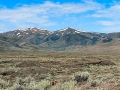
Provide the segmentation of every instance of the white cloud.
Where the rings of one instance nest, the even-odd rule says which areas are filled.
[[[98,3],[88,0],[84,0],[84,2],[78,3],[67,3],[63,4],[50,2],[51,1],[46,1],[46,2],[42,4],[32,5],[24,5],[20,7],[15,7],[14,9],[2,8],[0,10],[0,22],[1,22],[6,25],[3,26],[7,26],[9,24],[14,26],[12,27],[16,27],[20,28],[18,27],[25,28],[23,27],[31,25],[34,26],[32,25],[48,26],[56,25],[57,23],[58,22],[51,19],[52,18],[56,17],[59,18],[61,16],[68,14],[78,14],[89,11],[99,10],[101,7],[102,6]]]
[[[120,26],[119,28],[120,23],[119,19],[120,21],[120,3],[119,2],[115,3],[117,2],[113,3],[110,7],[104,8],[100,9],[102,10],[95,11],[97,12],[92,15],[92,16],[99,19],[97,20],[99,21],[96,21],[98,24],[104,26],[100,29],[103,30],[105,32],[119,32],[120,30]]]
[[[97,14],[93,14],[94,17],[97,17],[101,18],[99,17],[109,18],[116,19],[120,18],[120,3],[110,6],[110,8],[105,8],[101,10],[99,10],[95,13]]]
[[[117,23],[110,21],[98,21],[98,23],[104,26],[113,26]]]

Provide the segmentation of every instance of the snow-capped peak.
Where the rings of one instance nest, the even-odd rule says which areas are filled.
[[[63,32],[67,30],[72,30],[76,33],[85,32],[82,30],[77,29],[70,27],[65,28],[58,31],[60,32]]]
[[[60,31],[65,31],[69,28],[65,28],[58,31],[62,32]]]
[[[18,30],[22,30],[20,27]]]

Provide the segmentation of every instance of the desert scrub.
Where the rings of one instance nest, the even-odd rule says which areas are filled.
[[[91,80],[91,85],[92,87],[96,87],[96,86],[101,84],[103,82],[102,79],[94,79],[96,80]]]
[[[105,90],[103,88],[99,87],[98,86],[96,90]]]
[[[49,88],[50,84],[50,81],[48,80],[42,80],[39,82],[31,81],[29,85],[23,89],[27,90],[25,89],[31,90],[29,89],[36,90],[47,90],[45,89]]]
[[[72,81],[68,81],[61,83],[59,83],[54,86],[51,87],[50,90],[77,90],[76,83],[77,82],[70,80]]]
[[[48,73],[46,74],[37,74],[39,73],[35,74],[35,78],[38,80],[44,80],[45,79],[50,80],[54,77],[52,75]]]
[[[50,81],[45,79],[40,81],[41,82],[36,82],[35,79],[30,76],[23,79],[21,78],[17,78],[15,83],[13,84],[14,85],[7,90],[46,90],[46,87],[47,89],[49,85],[50,87]]]
[[[78,72],[74,74],[74,79],[77,83],[81,84],[79,83],[90,81],[91,79],[90,73],[86,72]]]
[[[75,90],[76,86],[75,88],[76,82],[74,81],[66,81],[68,82],[64,82],[61,86],[61,90]]]
[[[5,89],[9,87],[9,82],[7,81],[2,80],[4,79],[0,79],[0,90]]]
[[[15,72],[21,69],[19,67],[11,66],[7,66],[3,68],[1,68],[0,72],[4,72],[13,71]]]

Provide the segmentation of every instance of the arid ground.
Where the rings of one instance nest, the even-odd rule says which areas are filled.
[[[95,53],[65,52],[1,52],[0,55],[0,90],[120,90],[120,53]]]

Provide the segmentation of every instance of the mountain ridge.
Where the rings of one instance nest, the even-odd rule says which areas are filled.
[[[11,42],[13,47],[18,49],[25,50],[48,50],[63,51],[67,48],[71,46],[77,46],[77,45],[85,47],[92,46],[100,44],[107,43],[118,40],[119,42],[120,36],[120,32],[114,33],[106,33],[90,32],[86,32],[82,30],[72,28],[72,27],[63,28],[63,29],[52,32],[52,31],[40,28],[32,27],[22,30],[24,29],[19,29],[12,31],[1,33],[1,35],[7,38],[12,38],[10,39],[16,38],[17,41],[15,42]],[[1,41],[1,37],[0,39]],[[2,41],[4,41],[3,39]]]

